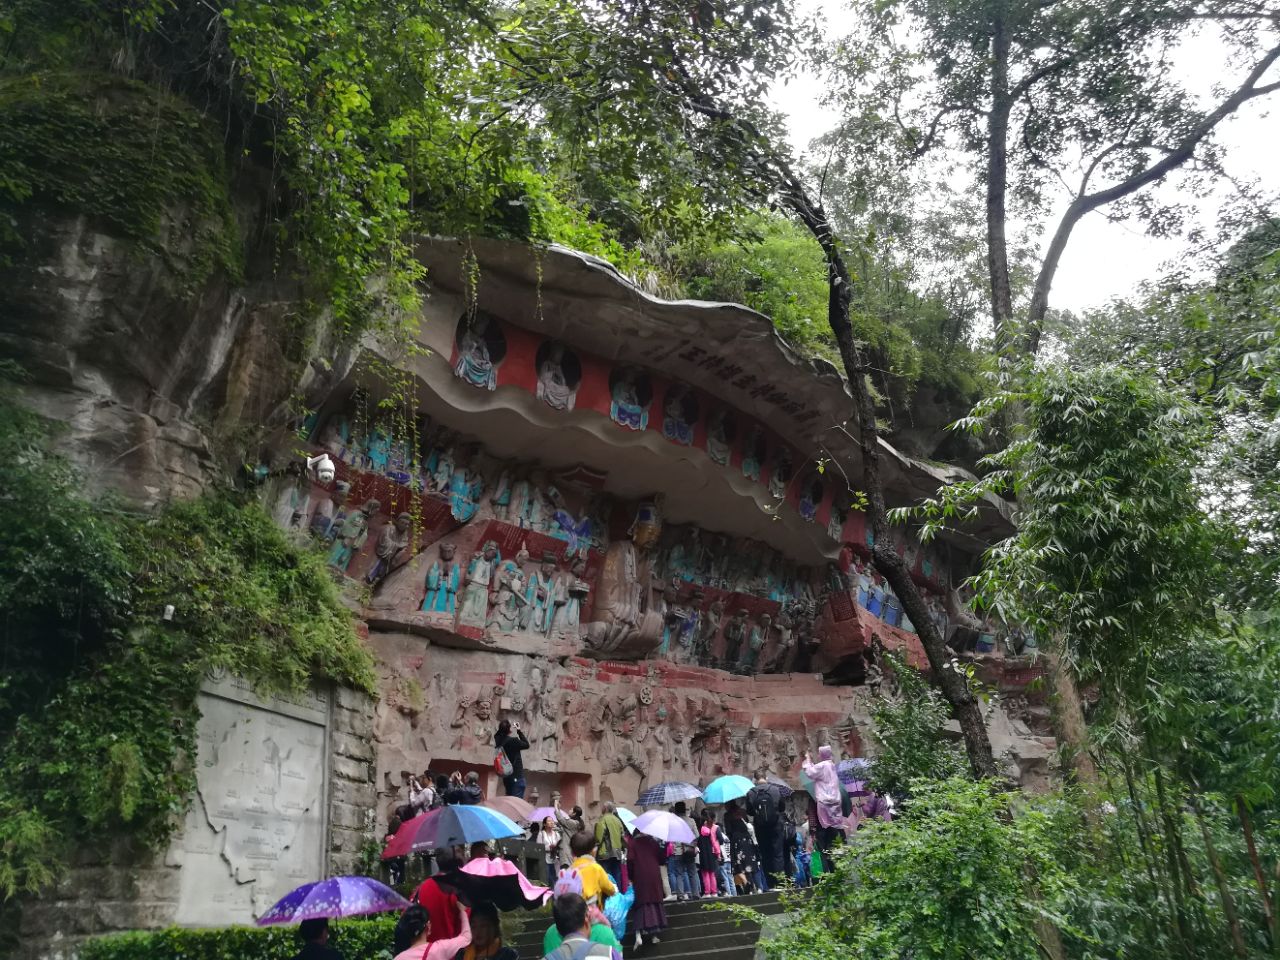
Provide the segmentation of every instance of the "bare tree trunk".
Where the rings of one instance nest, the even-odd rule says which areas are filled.
[[[1246,957],[1248,953],[1241,929],[1238,912],[1219,856],[1204,818],[1199,804],[1193,796],[1190,803],[1201,832],[1206,851],[1219,893],[1226,919],[1229,927],[1233,950],[1238,957]]]
[[[762,180],[777,187],[782,204],[796,216],[821,246],[827,264],[829,292],[828,321],[837,343],[856,409],[864,486],[875,540],[872,553],[873,562],[900,599],[906,616],[915,624],[933,673],[933,680],[959,723],[973,775],[983,779],[999,775],[979,703],[965,677],[952,668],[943,637],[930,617],[923,598],[902,558],[892,548],[881,467],[880,435],[867,380],[867,368],[854,338],[850,317],[854,285],[838,239],[820,200],[812,198],[785,158],[773,148],[768,138],[701,91],[686,73],[666,71],[668,78],[679,83],[692,110],[721,122],[731,123],[756,141],[749,157]]]
[[[881,469],[880,438],[873,401],[868,390],[866,368],[854,338],[849,315],[853,283],[832,227],[819,201],[811,199],[797,177],[781,163],[783,199],[822,246],[828,265],[829,295],[828,323],[835,335],[857,410],[864,485],[874,537],[872,557],[876,569],[885,577],[902,603],[905,614],[915,624],[937,686],[959,722],[973,775],[978,778],[994,778],[998,773],[979,702],[970,689],[966,678],[950,666],[951,658],[902,557],[893,548]]]
[[[1251,865],[1260,895],[1265,922],[1274,952],[1280,949],[1280,943],[1277,939],[1276,923],[1266,877],[1261,865],[1255,842],[1252,821],[1243,797],[1238,794],[1235,798],[1235,808],[1242,826]]]
[[[1009,328],[1013,314],[1007,242],[1008,131],[1011,108],[1009,85],[1009,60],[1011,43],[1005,4],[997,1],[993,15],[991,45],[992,70],[987,137],[986,206],[988,262],[992,313],[997,349],[1009,345]]]
[[[1184,919],[1181,909],[1181,895],[1175,885],[1177,881],[1157,865],[1153,831],[1146,822],[1141,801],[1138,794],[1131,759],[1122,745],[1120,752],[1122,767],[1128,792],[1138,828],[1139,840],[1144,853],[1144,860],[1154,889],[1163,889],[1163,897],[1170,911],[1171,930],[1184,956],[1191,957],[1191,952],[1187,939]],[[1170,882],[1162,883],[1160,879],[1166,879]]]

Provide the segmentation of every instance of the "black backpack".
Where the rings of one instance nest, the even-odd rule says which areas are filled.
[[[778,794],[776,788],[766,786],[754,788],[749,796],[749,806],[752,817],[758,830],[762,827],[767,829],[776,826],[779,818],[780,807]]]

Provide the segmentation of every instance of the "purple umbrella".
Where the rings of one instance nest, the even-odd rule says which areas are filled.
[[[840,761],[837,766],[837,774],[842,784],[848,786],[856,782],[868,780],[871,767],[870,762],[863,758],[853,758]]]
[[[379,881],[363,876],[336,876],[325,880],[302,885],[285,896],[255,922],[260,926],[298,922],[309,919],[345,917],[404,909],[410,904],[405,898]]]
[[[794,789],[783,779],[775,775],[770,775],[766,777],[767,783],[776,786],[784,799],[794,793]]]
[[[528,816],[529,822],[540,824],[547,817],[551,817],[554,821],[558,821],[555,809],[549,806],[535,807]]]

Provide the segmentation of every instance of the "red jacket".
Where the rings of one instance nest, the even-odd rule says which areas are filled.
[[[460,932],[460,923],[457,906],[457,897],[444,891],[433,877],[422,881],[411,899],[425,908],[429,914],[431,930],[428,943],[433,943],[439,940],[450,939],[458,936]]]

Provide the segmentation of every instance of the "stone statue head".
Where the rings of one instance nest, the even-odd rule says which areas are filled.
[[[440,550],[440,559],[446,562],[452,561],[456,552],[456,545],[450,541],[441,545]]]
[[[759,618],[759,624],[766,629],[772,625],[772,617],[766,613],[762,613]]]
[[[492,561],[497,557],[498,551],[495,541],[487,541],[483,547],[482,554],[485,560]]]
[[[380,501],[376,499],[370,499],[361,507],[361,511],[367,516],[371,516],[377,512],[381,507]]]
[[[404,532],[408,530],[412,520],[412,516],[406,512],[402,512],[396,517],[394,522],[396,530],[400,532]]]
[[[490,719],[492,708],[492,701],[486,697],[482,697],[476,701],[475,706],[476,714],[479,719],[484,720]]]
[[[543,553],[540,570],[544,577],[549,576],[556,570],[558,563],[557,559],[554,554],[548,551]]]

